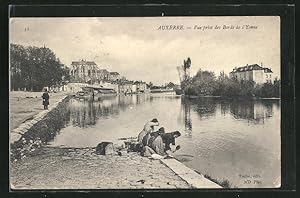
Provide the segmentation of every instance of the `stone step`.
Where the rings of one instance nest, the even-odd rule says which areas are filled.
[[[161,159],[161,162],[171,169],[174,172],[185,181],[193,188],[222,188],[221,186],[204,177],[204,176],[199,174],[193,170],[189,168],[177,160],[175,159]]]

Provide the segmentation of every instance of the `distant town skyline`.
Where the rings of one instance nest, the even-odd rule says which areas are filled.
[[[160,85],[170,82],[179,83],[179,76],[176,67],[182,65],[185,58],[190,57],[192,61],[191,68],[191,75],[195,74],[199,69],[213,71],[217,75],[223,71],[228,75],[233,68],[252,64],[259,64],[269,68],[274,72],[273,76],[280,78],[280,18],[275,16],[263,16],[259,17],[139,17],[121,18],[117,17],[87,18],[10,18],[10,43],[20,44],[26,46],[49,47],[66,66],[70,66],[73,61],[81,60],[94,61],[100,69],[106,69],[112,72],[117,72],[131,80],[141,80],[155,84]],[[241,27],[245,26],[245,29],[236,29],[237,26]],[[230,29],[231,25],[235,29]]]

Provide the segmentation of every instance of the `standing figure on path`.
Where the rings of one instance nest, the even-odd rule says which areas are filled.
[[[44,109],[48,109],[49,101],[49,95],[47,89],[45,89],[43,95],[42,94],[43,102]]]
[[[141,143],[142,143],[142,141],[145,135],[154,131],[154,126],[159,126],[159,123],[157,119],[155,118],[145,124],[143,129],[138,135],[138,142]]]

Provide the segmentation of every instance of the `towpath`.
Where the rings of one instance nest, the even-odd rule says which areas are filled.
[[[10,105],[9,108],[10,114],[9,112],[10,120],[10,130],[17,128],[19,125],[31,119],[40,112],[45,111],[43,108],[42,104],[42,100],[41,95],[42,97],[43,92],[33,92],[15,91],[11,91],[9,97],[9,101]],[[56,104],[55,103],[67,95],[63,92],[59,92],[57,93],[50,93],[50,103],[49,108]]]

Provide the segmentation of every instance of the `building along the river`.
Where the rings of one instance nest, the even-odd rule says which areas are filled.
[[[143,93],[151,91],[147,88],[147,86],[146,82],[140,81],[136,81],[135,80],[134,85],[136,85],[136,92],[140,92]]]
[[[119,87],[119,93],[136,93],[137,91],[137,86],[131,81],[126,81],[128,82],[124,82],[120,83],[118,87]]]
[[[108,70],[104,69],[99,69],[98,71],[98,75],[99,81],[108,81],[110,77],[110,72]]]
[[[81,59],[83,60],[78,61],[74,61],[71,63],[70,74],[71,78],[71,82],[86,83],[93,83],[97,81],[98,79],[98,71],[99,69],[97,65],[94,61],[88,61]]]
[[[84,87],[92,84],[96,86],[100,86],[106,88],[114,89],[118,93],[140,93],[149,92],[149,90],[146,83],[142,81],[137,81],[135,82],[126,80],[124,76],[123,77],[117,72],[110,72],[103,68],[100,69],[94,61],[87,61],[83,59],[79,61],[73,61],[70,68],[70,73],[71,79],[68,85],[64,87],[64,91],[72,93],[77,93],[75,92],[81,91],[81,87]]]
[[[115,81],[119,79],[120,79],[120,74],[117,72],[110,72],[109,74],[109,78],[111,81]]]
[[[243,80],[248,81],[252,80],[253,81],[258,84],[269,83],[273,83],[273,73],[271,69],[269,68],[265,68],[256,64],[251,64],[253,65],[248,65],[234,68],[232,72],[229,73],[230,77],[235,77],[239,81]]]

